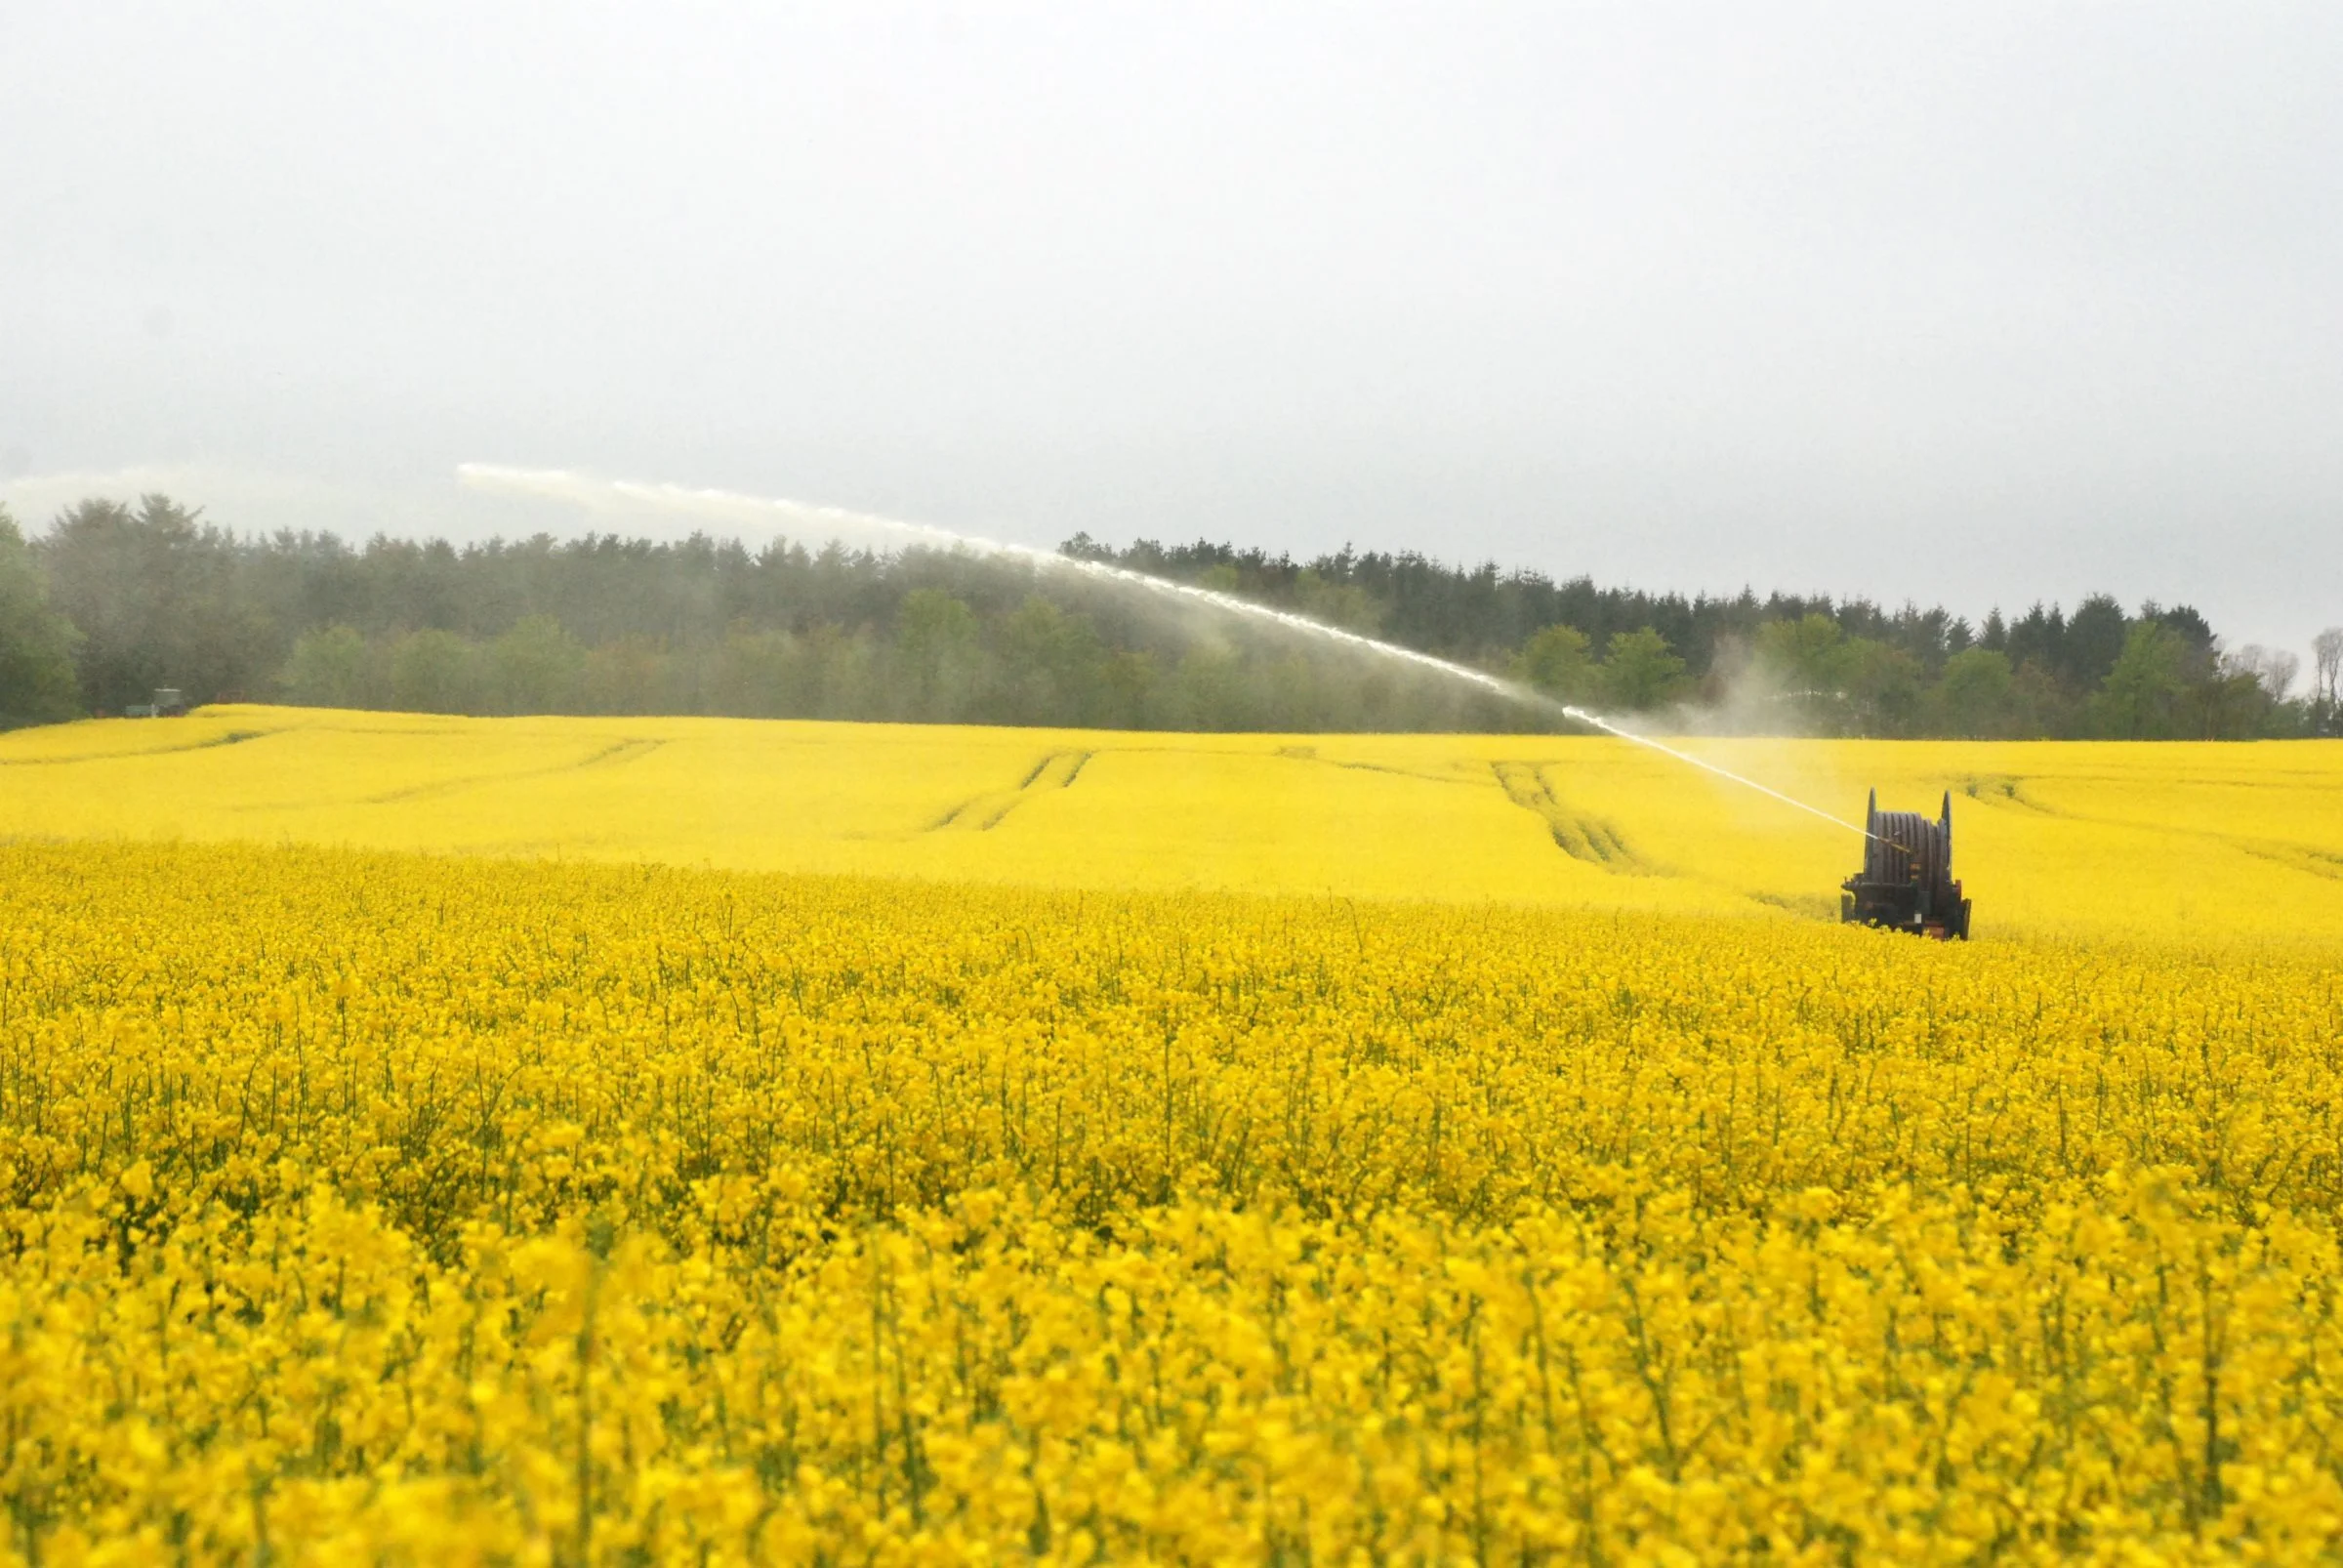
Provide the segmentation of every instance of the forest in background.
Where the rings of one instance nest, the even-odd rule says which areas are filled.
[[[243,536],[164,496],[130,504],[95,497],[66,510],[34,538],[0,512],[0,726],[121,713],[174,687],[191,704],[230,700],[472,714],[681,714],[1205,730],[1568,730],[1571,722],[1422,670],[1028,562],[930,548],[880,553],[780,541],[754,551],[731,539],[538,538],[465,546],[377,536],[356,547],[326,531]],[[1342,552],[1307,561],[1223,544],[1108,546],[1080,534],[1061,553],[1234,595],[1517,680],[1565,701],[1684,727],[1766,733],[1973,737],[2246,738],[2338,733],[2343,628],[2321,634],[2307,681],[2294,655],[2226,644],[2195,609],[2147,603],[2129,611],[2108,595],[1972,621],[1941,608],[1788,595],[1684,598],[1399,554]]]

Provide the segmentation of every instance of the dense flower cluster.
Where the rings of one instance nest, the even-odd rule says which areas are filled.
[[[13,1559],[373,1561],[1569,1560],[2310,1556],[2343,1529],[2343,1113],[2335,1071],[2343,990],[2317,949],[1919,943],[1824,925],[1198,894],[1089,894],[301,849],[0,845],[0,1500]]]

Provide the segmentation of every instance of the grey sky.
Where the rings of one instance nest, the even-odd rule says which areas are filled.
[[[547,520],[456,489],[461,460],[549,466],[798,496],[1045,544],[1071,534],[1226,537],[1307,553],[1349,541],[1691,591],[1780,587],[1943,599],[1969,613],[2097,590],[2198,602],[2232,639],[2300,645],[2343,609],[2343,10],[2328,6],[1107,8],[0,3],[0,494],[32,525],[84,490],[160,483],[229,524],[475,532]]]

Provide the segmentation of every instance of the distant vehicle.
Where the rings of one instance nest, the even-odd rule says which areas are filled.
[[[1971,902],[1951,873],[1952,842],[1950,795],[1947,791],[1939,820],[1931,822],[1918,812],[1880,812],[1873,789],[1867,812],[1865,868],[1842,885],[1842,922],[1870,925],[1941,939],[1969,938]]]
[[[124,711],[124,717],[133,719],[185,717],[188,709],[183,691],[178,688],[156,688],[151,703],[128,705]]]

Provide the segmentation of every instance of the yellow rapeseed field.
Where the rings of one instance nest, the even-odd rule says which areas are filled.
[[[1948,787],[1983,940],[1936,946],[1827,920],[1857,839],[1621,743],[1532,738],[1129,736],[640,720],[474,722],[248,709],[0,737],[0,1554],[21,1562],[1721,1561],[2322,1560],[2343,1527],[2343,748],[1691,743],[1827,806],[1929,805]]]
[[[1661,756],[1609,738],[1202,735],[649,718],[506,720],[226,707],[173,722],[109,721],[0,735],[0,832],[23,837],[259,842],[619,860],[1116,890],[1186,888],[1834,919],[1837,885],[1861,860],[1859,836]],[[1978,892],[1979,935],[2325,938],[2343,935],[2343,741],[2253,745],[1691,740],[1685,747],[1858,823],[1870,786],[1888,807],[1933,810],[1945,790],[1955,798],[1955,865]]]

